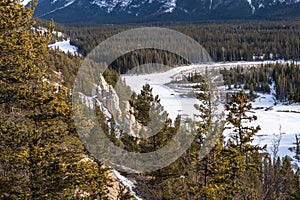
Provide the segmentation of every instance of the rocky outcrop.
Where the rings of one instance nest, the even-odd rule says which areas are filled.
[[[125,191],[124,189],[123,193],[129,192],[132,196],[133,195],[129,188],[124,185],[117,177],[113,170],[110,170],[108,175],[111,180],[111,187],[108,187],[108,198],[111,200],[117,200],[119,199],[120,191],[120,187],[125,187]],[[132,197],[128,200],[136,200],[136,198]]]
[[[112,86],[108,84],[107,83],[102,75],[100,73],[99,84],[98,82],[97,93],[97,98],[103,103],[104,107],[106,107],[110,113],[110,114],[114,116],[116,120],[120,121],[121,119],[122,113],[120,108],[119,99],[119,98],[116,92]]]
[[[106,116],[107,117],[111,119],[111,116],[113,116],[115,121],[116,122],[112,123],[116,127],[115,128],[120,134],[125,132],[130,135],[136,137],[138,137],[138,132],[143,129],[142,125],[137,122],[134,115],[131,113],[133,113],[133,109],[130,105],[128,101],[128,99],[122,100],[124,99],[120,99],[117,93],[113,87],[107,83],[102,75],[100,75],[99,82],[97,88],[97,98],[102,104],[103,105],[99,107],[103,110],[102,111]],[[122,109],[121,107],[121,103],[124,105]]]

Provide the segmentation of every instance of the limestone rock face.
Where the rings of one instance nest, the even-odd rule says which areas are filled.
[[[115,118],[117,120],[121,120],[122,113],[120,108],[119,99],[119,98],[116,92],[112,86],[107,84],[107,83],[102,75],[100,75],[99,83],[97,89],[97,97],[103,104],[103,106],[107,108],[111,115],[112,114]]]
[[[125,112],[123,114],[123,126],[121,128],[125,131],[130,135],[135,137],[139,137],[139,135],[138,133],[144,128],[141,124],[137,122],[135,116],[131,113],[133,113],[133,109],[130,105],[128,101],[126,102],[125,103]]]
[[[110,200],[118,200],[119,198],[118,196],[120,188],[120,184],[125,186],[126,188],[124,192],[125,194],[128,190],[132,196],[132,193],[128,187],[127,187],[123,184],[121,182],[117,177],[114,172],[115,171],[111,170],[109,172],[109,176],[112,182],[111,183],[111,187],[108,187],[108,196]],[[131,200],[135,200],[137,199],[133,197],[131,198],[129,199]]]
[[[111,118],[111,115],[113,115],[115,122],[112,123],[115,124],[117,130],[119,130],[120,134],[125,133],[135,137],[138,137],[138,133],[143,129],[142,125],[136,121],[135,116],[131,113],[133,113],[133,109],[130,105],[128,101],[128,100],[129,99],[125,100],[120,99],[117,93],[113,87],[107,83],[102,75],[100,75],[99,84],[98,82],[97,91],[97,99],[101,102],[102,102],[102,110],[107,117]],[[105,111],[103,108],[104,106],[107,110]],[[121,109],[121,104],[125,105],[124,106],[123,105]],[[108,111],[109,113],[106,112]]]

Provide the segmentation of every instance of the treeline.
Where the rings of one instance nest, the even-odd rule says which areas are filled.
[[[222,76],[223,74],[224,84],[227,85],[228,89],[238,88],[242,88],[248,90],[250,90],[250,94],[251,93],[255,92],[270,93],[270,86],[272,79],[272,71],[271,66],[265,66],[261,65],[263,66],[244,67],[238,66],[236,68],[226,69],[222,69],[221,72]]]
[[[243,60],[248,61],[270,59],[292,59],[294,60],[299,59],[300,45],[300,21],[280,21],[278,22],[246,22],[224,23],[206,23],[195,25],[188,25],[166,26],[165,27],[173,29],[185,34],[191,37],[200,43],[208,52],[214,61],[238,61]],[[79,48],[79,53],[85,56],[94,48],[104,40],[122,31],[138,27],[135,25],[104,25],[100,26],[73,26],[59,27],[58,29],[71,37],[71,43]]]
[[[234,88],[242,88],[250,91],[250,95],[254,92],[270,93],[273,82],[277,100],[282,101],[290,101],[299,102],[300,100],[299,96],[300,92],[300,86],[299,88],[300,80],[300,66],[292,62],[283,64],[278,63],[261,65],[262,66],[245,67],[237,66],[236,68],[226,69],[221,69],[221,74],[223,75],[224,83],[229,89]]]
[[[283,100],[287,99],[293,101],[300,102],[300,65],[295,65],[293,62],[292,64],[288,64],[284,66],[279,65],[279,64],[275,65],[273,72],[273,78],[275,82],[276,88],[276,96],[279,100]]]
[[[170,27],[190,36],[200,43],[208,52],[215,61],[241,61],[239,60],[251,61],[255,59],[299,59],[299,43],[300,45],[299,34],[300,25],[299,21],[291,21],[287,22],[237,22],[233,24],[224,23],[224,24],[214,24],[195,25],[176,27]]]
[[[112,63],[110,64],[109,68],[118,71],[122,74],[130,73],[131,74],[144,74],[164,71],[168,68],[180,65],[185,65],[190,64],[188,61],[180,56],[170,52],[157,49],[143,49],[141,50],[137,50],[124,55],[118,58]]]
[[[255,92],[270,93],[273,88],[275,91],[277,100],[282,101],[300,102],[300,66],[294,62],[290,63],[285,63],[263,64],[259,66],[245,67],[238,66],[230,69],[221,69],[220,71],[223,76],[224,84],[230,89],[241,89],[249,90],[251,95]],[[157,58],[161,64],[140,65],[140,63],[134,63],[135,56],[125,56],[114,61],[104,73],[104,77],[109,84],[113,85],[118,81],[118,77],[122,74],[128,73],[133,74],[142,74],[163,71],[169,69],[166,65],[167,62],[177,61],[172,65],[174,66],[178,64],[188,64],[186,60],[180,57],[172,58],[176,55],[161,51],[160,52],[151,50],[153,52],[139,61],[142,63],[151,63],[152,59]],[[51,50],[46,61],[48,66],[46,71],[53,81],[69,88],[73,86],[76,75],[81,63],[84,60],[81,57],[63,53],[58,50]],[[188,82],[197,82],[201,80],[201,75],[197,73],[191,73],[186,78]],[[147,50],[141,50],[133,53],[132,55],[141,53]],[[168,57],[170,61],[163,60]],[[161,56],[164,52],[166,56]],[[125,57],[130,60],[124,60]]]

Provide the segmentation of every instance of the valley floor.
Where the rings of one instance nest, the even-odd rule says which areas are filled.
[[[271,94],[257,94],[259,97],[252,102],[253,108],[249,114],[255,114],[259,119],[250,125],[255,126],[260,125],[261,129],[255,137],[253,144],[267,145],[267,149],[270,154],[273,155],[273,149],[274,143],[279,137],[281,132],[281,138],[279,147],[278,156],[282,157],[287,155],[292,159],[294,159],[294,164],[297,164],[294,158],[295,154],[296,141],[295,134],[300,134],[300,104],[293,104],[289,105],[275,101],[274,92],[269,93]],[[212,68],[229,68],[240,65],[245,67],[250,66],[260,65],[263,63],[271,63],[276,61],[264,61],[262,62],[244,62],[222,63],[214,63],[203,65],[196,65],[184,66],[170,69],[164,72],[158,73],[139,75],[123,75],[127,85],[131,87],[133,91],[138,92],[141,90],[143,85],[147,83],[153,87],[153,94],[158,95],[165,110],[169,113],[169,117],[174,120],[178,114],[191,117],[198,112],[194,107],[194,105],[200,102],[194,98],[189,98],[183,95],[183,91],[177,90],[166,85],[168,83],[180,76],[195,72],[195,71],[199,72],[203,71],[205,67]],[[186,92],[191,89],[188,88]]]

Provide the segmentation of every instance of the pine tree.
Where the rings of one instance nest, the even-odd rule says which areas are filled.
[[[50,39],[50,34],[42,35],[32,28],[34,22],[32,18],[33,10],[33,5],[26,9],[15,0],[1,0],[0,5],[0,78],[0,120],[0,152],[0,170],[1,174],[0,185],[0,199],[56,199],[79,198],[86,196],[93,198],[105,198],[108,179],[106,169],[99,163],[90,158],[76,134],[72,118],[71,100],[67,89],[53,85],[45,73],[46,67],[45,60],[48,54],[47,44]],[[47,33],[51,33],[50,27]]]
[[[145,84],[141,90],[140,94],[133,93],[130,100],[130,104],[134,109],[132,114],[136,117],[136,121],[142,125],[141,130],[137,130],[136,135],[140,136],[138,137],[129,136],[128,133],[123,133],[122,138],[124,144],[129,151],[135,151],[148,152],[155,151],[168,143],[175,131],[171,128],[172,122],[168,117],[168,114],[160,103],[160,100],[158,96],[154,97],[152,93],[152,89],[149,84]]]
[[[152,89],[149,84],[145,84],[142,89],[140,94],[138,94],[136,99],[133,99],[131,104],[134,108],[135,111],[134,114],[138,122],[145,126],[147,126],[150,122],[151,121],[150,116],[150,111],[152,104],[153,100],[158,101],[158,96],[154,97],[152,93]]]
[[[237,93],[232,95],[232,99],[226,106],[226,110],[229,112],[226,119],[227,123],[227,127],[230,131],[230,138],[227,143],[224,149],[224,154],[227,158],[227,162],[223,164],[227,166],[225,170],[228,177],[226,180],[227,184],[226,195],[224,195],[228,198],[255,198],[255,189],[259,187],[255,184],[259,184],[254,180],[249,179],[249,178],[258,176],[260,167],[260,161],[255,161],[255,156],[259,155],[259,151],[264,149],[256,145],[252,145],[253,137],[260,129],[260,127],[250,127],[244,124],[250,122],[258,118],[255,116],[249,116],[245,113],[252,107],[247,98],[246,94],[242,91]]]
[[[218,190],[216,186],[217,178],[217,171],[221,160],[222,140],[222,128],[223,123],[221,122],[217,112],[221,96],[218,93],[216,80],[212,81],[215,76],[214,72],[206,70],[203,76],[198,75],[197,79],[198,83],[197,89],[200,90],[196,94],[197,99],[201,101],[200,105],[194,105],[199,112],[197,116],[199,119],[196,139],[192,145],[191,151],[192,165],[194,169],[195,177],[190,184],[190,189],[195,197],[201,199],[215,199],[218,195]]]
[[[295,174],[292,169],[291,164],[290,158],[287,157],[289,156],[285,156],[283,160],[282,165],[280,172],[280,174],[282,178],[282,188],[278,187],[278,190],[282,193],[277,196],[282,196],[282,198],[291,199],[295,198],[297,194],[299,187],[299,185],[297,185],[297,182]]]

